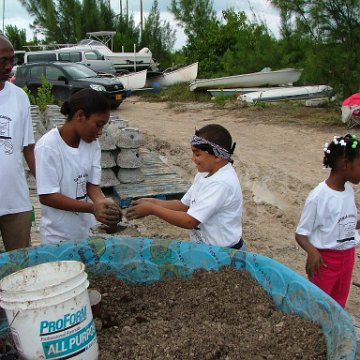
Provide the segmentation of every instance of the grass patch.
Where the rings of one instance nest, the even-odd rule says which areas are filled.
[[[211,98],[209,93],[205,92],[194,92],[190,91],[188,84],[184,83],[180,83],[167,87],[161,88],[161,87],[152,89],[154,90],[141,91],[136,94],[142,98],[151,101],[157,101],[180,102],[209,102]]]
[[[253,114],[254,119],[261,121],[270,122],[274,124],[286,124],[290,125],[293,124],[316,127],[333,127],[344,128],[345,125],[341,122],[341,111],[339,107],[330,105],[325,107],[306,107],[301,101],[286,101],[288,102],[267,103],[266,107],[253,106],[247,108],[246,112]]]
[[[242,117],[249,117],[250,121],[257,121],[275,124],[300,125],[318,128],[328,127],[341,128],[347,127],[341,121],[341,105],[335,101],[329,103],[322,107],[306,107],[302,101],[260,102],[253,104],[237,101],[235,96],[228,97],[222,94],[212,99],[210,93],[206,91],[190,91],[188,84],[178,84],[168,87],[145,91],[142,91],[136,94],[145,101],[168,102],[171,108],[172,104],[183,102],[213,103],[220,108],[224,108],[229,111],[238,111]]]

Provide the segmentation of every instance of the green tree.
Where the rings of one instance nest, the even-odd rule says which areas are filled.
[[[255,18],[250,21],[244,12],[236,12],[231,9],[222,11],[222,19],[217,19],[214,12],[210,9],[210,3],[202,0],[198,0],[197,8],[191,8],[192,5],[185,0],[181,2],[187,8],[173,8],[174,14],[177,20],[180,21],[186,33],[189,37],[188,41],[184,47],[183,52],[189,62],[199,61],[199,77],[210,77],[232,75],[250,72],[259,71],[265,67],[279,67],[280,60],[280,56],[278,52],[278,45],[276,39],[270,34],[266,25]],[[198,24],[194,19],[195,16],[199,16],[199,9],[206,12],[205,20],[199,28],[192,28]]]
[[[79,1],[59,0],[58,3],[58,8],[57,12],[58,16],[59,26],[61,29],[61,35],[55,39],[55,42],[64,43],[75,43],[84,36],[83,27],[82,5]]]
[[[175,41],[175,31],[171,27],[169,22],[165,21],[160,21],[160,13],[158,7],[158,1],[154,0],[152,7],[148,16],[145,20],[144,28],[141,34],[140,46],[143,47],[145,46],[150,48],[152,52],[153,57],[157,59],[163,67],[167,67],[171,65],[171,50],[173,49]]]
[[[218,40],[223,39],[221,52],[223,53],[220,59],[221,68],[225,74],[232,75],[259,71],[264,67],[276,68],[280,68],[280,57],[278,51],[278,45],[276,39],[270,34],[266,25],[254,18],[254,20],[249,20],[244,11],[237,13],[230,9],[223,12],[224,23],[222,25],[218,36]]]
[[[115,20],[115,14],[111,8],[110,0],[98,0],[98,4],[99,14],[101,21],[100,25],[100,29],[108,30],[112,30],[112,32],[115,28],[116,23]]]
[[[134,44],[137,50],[138,46],[139,48],[139,44],[140,30],[136,25],[134,20],[133,15],[128,16],[126,13],[121,16],[117,16],[115,26],[116,34],[113,39],[114,45],[114,51],[134,51]]]
[[[83,20],[83,33],[90,32],[101,31],[99,30],[114,31],[115,27],[114,17],[115,15],[111,9],[109,0],[83,0],[82,16]]]
[[[188,38],[188,43],[191,43],[193,39],[204,34],[204,33],[209,22],[212,23],[216,23],[217,21],[216,13],[213,8],[213,3],[209,0],[171,0],[171,10],[179,26],[183,28],[185,34]]]
[[[295,36],[297,40],[301,38],[306,40],[301,45],[307,46],[302,48],[305,80],[316,83],[328,83],[344,93],[344,97],[358,90],[360,81],[360,65],[358,59],[358,55],[360,48],[360,0],[271,0],[272,4],[281,10],[283,27],[287,30],[286,37],[287,44],[291,43]]]
[[[30,25],[31,28],[36,29],[43,35],[45,36],[45,42],[54,42],[57,37],[62,35],[62,30],[59,29],[58,25],[58,21],[56,13],[56,7],[53,1],[39,0],[19,0],[28,13],[34,17],[33,24]]]
[[[24,48],[22,47],[26,45],[26,30],[24,29],[18,29],[17,26],[13,25],[8,25],[6,26],[5,27],[5,34],[11,42],[15,50],[21,50]]]
[[[85,37],[87,32],[105,30],[115,30],[115,25],[114,14],[111,9],[109,0],[19,0],[30,15],[35,18],[31,27],[38,30],[41,34],[45,36],[45,43],[75,43]]]
[[[184,30],[187,40],[183,50],[185,57],[189,63],[199,61],[199,76],[205,76],[211,72],[218,72],[219,68],[218,59],[219,61],[217,46],[214,42],[214,36],[218,33],[220,24],[213,9],[213,3],[209,0],[171,0],[171,10],[179,26]]]

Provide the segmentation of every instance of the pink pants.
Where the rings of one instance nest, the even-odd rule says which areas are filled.
[[[355,262],[355,248],[344,250],[322,250],[318,249],[326,265],[320,267],[320,274],[315,273],[312,279],[308,279],[333,298],[336,301],[344,308],[349,294],[352,281],[352,274]]]

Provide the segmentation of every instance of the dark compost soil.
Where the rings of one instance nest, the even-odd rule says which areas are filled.
[[[225,267],[216,272],[197,270],[191,279],[173,278],[147,285],[130,285],[108,276],[98,276],[91,279],[91,287],[99,290],[102,295],[100,319],[96,319],[100,355],[99,360],[129,359],[196,359],[203,360],[222,359],[226,360],[239,359],[275,359],[279,360],[300,359],[326,359],[325,339],[319,326],[296,315],[286,315],[276,309],[269,297],[256,281],[246,271],[239,271],[229,267]]]

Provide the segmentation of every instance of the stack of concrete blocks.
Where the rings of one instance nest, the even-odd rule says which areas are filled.
[[[39,109],[40,108],[36,105],[31,105],[30,111],[32,120],[33,130],[35,141],[36,142],[46,131],[46,129],[44,125],[44,121],[43,116]],[[36,181],[34,177],[31,173],[27,163],[26,164],[25,158],[23,162],[24,164],[25,174],[29,189],[31,190],[35,190],[36,188]]]
[[[47,105],[47,106],[43,114],[45,127],[48,131],[55,127],[61,127],[64,123],[66,120],[66,116],[62,114],[61,115],[60,108],[58,105]]]
[[[116,162],[119,167],[119,170],[117,176],[121,184],[122,183],[140,183],[144,181],[144,175],[141,169],[143,163],[140,152],[140,147],[144,145],[144,140],[142,136],[137,128],[130,127],[126,127],[118,130],[117,135],[117,140],[116,144],[119,149],[117,157]]]
[[[117,167],[116,160],[115,162],[117,148],[112,134],[111,128],[113,123],[119,119],[118,116],[110,115],[110,119],[108,124],[104,127],[101,138],[100,136],[99,141],[101,148],[101,161],[102,173],[100,186],[103,188],[113,187],[119,184],[119,182],[116,176]]]
[[[44,119],[43,115],[40,111],[38,106],[36,105],[31,105],[30,111],[32,120],[33,130],[35,141],[36,141],[46,132],[46,128],[44,124]]]
[[[143,163],[139,149],[140,147],[144,145],[144,140],[137,128],[128,127],[128,121],[117,117],[118,116],[113,116],[110,120],[109,125],[104,129],[103,134],[100,139],[99,139],[102,151],[102,166],[103,170],[102,183],[102,187],[109,187],[118,185],[120,183],[139,183],[144,181],[144,175],[141,170]],[[112,174],[108,171],[111,167]],[[111,166],[114,164],[113,159],[115,162],[115,166]]]
[[[144,175],[141,170],[143,163],[139,149],[144,143],[144,139],[137,128],[128,127],[128,120],[120,119],[117,115],[111,114],[108,124],[104,127],[102,136],[99,139],[102,155],[101,163],[102,171],[102,176],[100,186],[105,188],[117,186],[121,183],[141,183],[144,179]],[[31,106],[31,111],[33,122],[35,140],[37,141],[43,134],[55,127],[61,127],[66,120],[66,117],[60,113],[60,107],[56,105],[48,105],[43,113],[40,112],[38,106]],[[24,160],[24,165],[29,186],[30,189],[36,189],[36,182]]]

